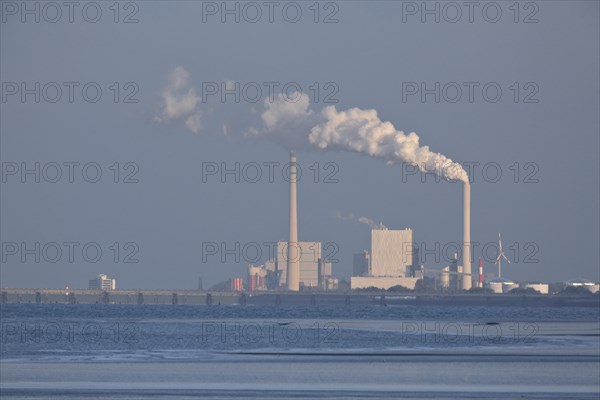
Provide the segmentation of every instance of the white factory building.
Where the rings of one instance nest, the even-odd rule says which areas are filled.
[[[549,284],[545,283],[526,283],[519,286],[525,289],[532,289],[540,293],[541,294],[548,294],[549,292]]]
[[[514,289],[519,288],[518,284],[509,279],[501,277],[497,277],[488,280],[484,282],[484,287],[490,289],[495,293],[501,294],[503,293],[507,293]]]
[[[413,245],[413,237],[411,229],[396,230],[382,229],[371,229],[371,275],[378,277],[406,277],[410,268],[413,264],[413,256],[414,252]]]
[[[565,289],[569,287],[582,287],[586,289],[592,293],[596,293],[599,292],[600,286],[599,284],[593,282],[583,278],[576,278],[578,279],[573,279],[566,282],[565,283],[564,287]]]
[[[351,289],[374,287],[385,289],[399,285],[413,290],[419,278],[412,277],[412,269],[415,264],[415,252],[412,229],[392,230],[385,228],[373,228],[371,232],[371,252],[363,252],[354,256],[354,274],[351,278]]]
[[[116,280],[110,278],[105,274],[99,274],[97,277],[89,280],[89,289],[96,290],[102,290],[106,291],[111,290],[116,290]]]

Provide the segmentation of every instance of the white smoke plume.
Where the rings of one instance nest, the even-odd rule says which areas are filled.
[[[342,211],[338,210],[334,210],[333,214],[336,219],[343,221],[351,221],[356,219],[353,213],[345,213]]]
[[[380,158],[392,163],[399,162],[404,162],[416,165],[423,172],[435,172],[444,179],[468,182],[467,172],[458,164],[440,153],[432,152],[428,146],[421,146],[419,142],[419,136],[413,132],[409,134],[397,130],[391,122],[381,121],[377,114],[376,110],[364,110],[356,108],[338,112],[334,106],[328,106],[322,110],[321,114],[326,121],[312,128],[308,139],[310,143],[320,149],[345,150],[357,152]]]
[[[273,102],[265,102],[266,109],[261,116],[266,128],[262,131],[254,130],[253,135],[270,136],[287,147],[296,149],[304,147],[307,143],[322,150],[342,150],[356,152],[383,159],[391,163],[403,162],[416,165],[422,172],[434,172],[444,179],[468,182],[468,175],[461,165],[441,154],[431,151],[428,146],[421,146],[419,136],[414,132],[407,134],[396,129],[391,122],[380,120],[376,110],[353,108],[340,112],[333,106],[327,106],[320,112],[316,113],[310,109],[308,96],[303,94],[299,102],[291,103],[280,96]]]
[[[170,73],[168,83],[162,93],[163,106],[161,112],[153,118],[155,122],[165,122],[170,120],[185,119],[185,124],[188,129],[196,134],[200,132],[201,128],[201,122],[200,113],[197,109],[200,99],[197,95],[193,87],[188,88],[189,74],[183,67],[179,66]]]
[[[307,149],[311,147],[307,139],[312,127],[319,123],[322,119],[320,115],[309,108],[310,104],[309,97],[305,94],[297,95],[293,95],[288,98],[279,93],[273,101],[267,98],[264,102],[265,110],[260,116],[264,124],[265,129],[258,129],[252,128],[250,131],[250,136],[268,139],[278,143],[290,150]],[[289,101],[293,99],[296,101]]]
[[[373,229],[382,229],[387,230],[387,228],[384,224],[380,222],[379,224],[376,223],[371,219],[367,217],[359,217],[358,220],[358,222],[365,224],[369,226]]]
[[[339,220],[344,221],[356,221],[360,223],[365,224],[369,226],[373,229],[387,229],[387,227],[382,223],[377,224],[371,219],[367,217],[357,217],[352,213],[345,213],[339,210],[334,210],[334,217]]]
[[[397,130],[391,122],[380,120],[376,110],[353,108],[340,112],[333,106],[328,106],[319,112],[312,111],[309,98],[306,94],[297,95],[293,94],[286,96],[280,94],[273,100],[265,99],[265,111],[260,115],[264,125],[262,129],[250,128],[245,136],[265,138],[278,143],[289,149],[298,150],[311,147],[316,147],[322,150],[339,150],[356,152],[379,158],[391,163],[403,162],[415,165],[423,172],[429,173],[434,172],[443,179],[468,182],[468,176],[462,166],[443,155],[430,150],[428,146],[421,146],[419,136],[413,132],[406,134],[402,131]],[[202,128],[201,121],[201,114],[198,108],[200,101],[194,88],[189,86],[189,73],[179,65],[171,72],[167,86],[162,92],[163,104],[161,112],[153,118],[157,123],[184,118],[186,127],[194,133],[199,133]],[[223,125],[223,134],[230,135],[229,125]]]

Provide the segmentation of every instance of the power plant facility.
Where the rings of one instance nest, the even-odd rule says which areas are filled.
[[[502,263],[512,264],[504,252],[500,232],[498,236],[498,255],[489,261],[488,273],[484,274],[484,261],[480,258],[478,271],[473,275],[471,267],[472,262],[470,224],[470,185],[467,178],[462,180],[463,188],[462,210],[463,214],[462,243],[456,243],[455,251],[448,264],[440,269],[428,267],[420,264],[422,256],[426,255],[427,250],[416,245],[413,228],[389,229],[381,223],[377,224],[367,217],[358,218],[359,222],[367,223],[370,227],[370,249],[353,255],[352,275],[349,282],[340,283],[334,276],[332,261],[324,258],[322,242],[316,241],[300,241],[298,231],[297,184],[296,154],[291,151],[289,167],[289,223],[288,240],[277,241],[275,254],[270,254],[268,259],[261,265],[247,265],[247,278],[238,275],[216,285],[211,290],[234,293],[246,301],[246,291],[257,297],[268,295],[267,291],[286,292],[311,292],[312,303],[316,301],[316,292],[356,289],[360,291],[383,290],[398,291],[418,289],[419,293],[436,292],[462,292],[477,288],[476,292],[491,294],[555,294],[562,291],[556,284],[551,285],[537,281],[520,283],[502,276]],[[88,281],[88,291],[102,292],[99,302],[106,303],[110,292],[111,298],[122,294],[124,302],[129,303],[132,291],[116,290],[116,280],[103,273]],[[573,293],[599,293],[600,284],[581,278],[564,282],[562,292]],[[180,300],[184,302],[188,293],[183,293],[181,298],[173,291],[170,302],[177,305]],[[69,302],[75,302],[74,291],[67,287],[61,295],[67,297]],[[203,277],[198,277],[197,292],[204,292]],[[42,291],[34,291],[36,302],[42,302],[44,298]],[[137,295],[137,303],[142,305],[144,294],[140,291]],[[212,304],[212,294],[206,294],[206,304]],[[2,302],[8,302],[8,293],[3,292]],[[88,296],[99,296],[96,292]],[[81,292],[81,296],[89,294]]]
[[[382,225],[371,228],[371,250],[354,255],[353,275],[350,284],[351,289],[372,288],[386,289],[397,286],[414,289],[418,281],[423,278],[424,268],[419,266],[418,248],[414,245],[412,229],[391,230]],[[333,286],[329,284],[333,279],[331,272],[331,264],[321,258],[321,245],[317,242],[298,242],[297,194],[297,162],[295,152],[290,152],[289,230],[289,242],[278,242],[274,271],[275,288],[285,288],[289,291],[299,291],[301,286],[305,288],[321,288]],[[441,282],[443,287],[459,290],[470,290],[474,283],[471,271],[470,202],[470,184],[467,177],[463,182],[463,222],[462,265],[458,265],[458,256],[454,259],[450,267],[442,271]],[[481,271],[479,278],[474,284],[479,287],[483,285]],[[253,274],[249,274],[249,283]],[[265,277],[265,282],[271,280]],[[252,287],[261,287],[253,284]],[[265,264],[264,269],[269,270]]]
[[[484,274],[483,260],[479,259],[479,267],[475,274],[472,273],[471,234],[470,229],[471,193],[469,180],[465,177],[462,181],[463,189],[462,214],[462,254],[455,253],[447,266],[440,269],[430,268],[420,265],[419,248],[414,240],[412,228],[389,229],[382,224],[376,224],[368,218],[362,217],[357,220],[368,223],[371,227],[370,236],[370,250],[354,254],[350,289],[372,289],[387,290],[394,288],[413,290],[418,287],[433,288],[437,291],[446,292],[468,291],[472,288],[482,289],[490,293],[505,294],[515,290],[534,291],[540,294],[549,294],[548,283],[526,283],[520,284],[501,276],[501,261],[511,264],[510,259],[503,253],[501,237],[498,233],[498,256],[492,261],[497,267],[497,274],[493,273]],[[248,265],[246,285],[239,276],[230,281],[230,291],[240,292],[281,291],[297,292],[306,290],[315,291],[338,290],[339,281],[333,275],[331,262],[323,258],[321,241],[300,241],[298,233],[297,182],[297,162],[295,152],[290,152],[289,175],[289,229],[287,241],[281,240],[277,242],[275,257],[266,261],[261,265]],[[584,287],[591,292],[598,291],[597,286],[588,281],[574,280],[565,287]]]
[[[497,266],[497,274],[484,275],[483,260],[479,258],[479,267],[476,274],[472,273],[471,235],[470,226],[471,192],[468,177],[461,177],[463,187],[462,212],[463,216],[462,235],[462,255],[455,253],[448,265],[440,269],[430,268],[420,265],[419,249],[414,240],[412,228],[396,229],[389,229],[381,223],[377,225],[370,218],[362,217],[358,221],[367,223],[371,226],[370,237],[370,249],[353,255],[353,274],[350,279],[350,289],[373,289],[386,290],[393,288],[412,290],[418,287],[433,288],[438,291],[461,292],[476,288],[499,294],[508,293],[515,289],[535,291],[541,294],[548,294],[548,284],[540,283],[519,284],[501,276],[501,264],[503,260],[509,264],[511,260],[503,253],[501,236],[498,234],[498,254],[494,261]],[[305,290],[318,291],[337,290],[339,282],[333,275],[331,262],[323,258],[321,241],[300,241],[298,233],[297,180],[297,162],[295,152],[290,152],[289,175],[289,223],[288,240],[278,240],[274,258],[265,261],[263,265],[248,265],[246,283],[239,277],[232,278],[230,282],[230,290],[236,292],[246,291],[257,292],[270,290],[296,292]],[[589,282],[573,282],[569,286],[575,287],[582,286],[591,291],[598,290]]]

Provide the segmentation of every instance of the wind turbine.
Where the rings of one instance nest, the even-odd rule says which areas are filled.
[[[496,260],[498,267],[498,277],[501,277],[501,259],[503,258],[510,264],[511,262],[505,255],[503,252],[501,238],[500,232],[499,234],[499,247],[498,256]]]

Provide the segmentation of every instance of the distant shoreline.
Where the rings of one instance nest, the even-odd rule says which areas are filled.
[[[431,306],[531,306],[554,307],[568,306],[587,307],[600,307],[600,297],[597,293],[593,295],[559,294],[542,295],[533,294],[487,294],[461,293],[449,294],[397,293],[382,293],[366,292],[350,293],[328,292],[301,292],[297,293],[281,292],[255,292],[251,293],[202,291],[196,290],[123,290],[105,291],[82,289],[7,289],[0,289],[0,303],[5,304],[27,303],[40,304],[68,303],[75,304],[122,304],[157,305],[161,304],[184,305],[246,305],[263,306],[270,305],[317,306],[339,305],[346,306],[374,304],[384,306],[408,305]]]

